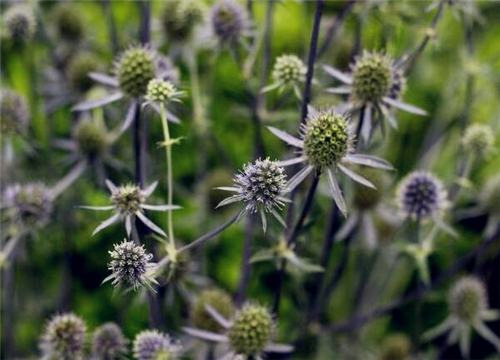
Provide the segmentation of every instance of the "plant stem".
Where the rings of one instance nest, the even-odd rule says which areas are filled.
[[[251,249],[254,232],[255,222],[256,224],[256,218],[255,214],[249,213],[247,217],[247,221],[245,231],[245,239],[243,245],[242,261],[240,273],[240,278],[237,292],[235,298],[235,302],[237,306],[241,305],[244,301],[246,297],[246,293],[250,279],[251,267],[250,261],[251,257]]]
[[[165,105],[162,103],[160,106],[160,113],[164,137],[164,144],[166,153],[167,169],[167,205],[172,206],[173,204],[173,178],[172,157],[171,150],[172,142],[170,136],[168,123],[165,109]],[[175,243],[173,227],[173,210],[169,209],[167,212],[167,225],[168,239],[171,245],[175,247]]]
[[[346,4],[341,10],[335,18],[327,29],[325,38],[322,44],[319,49],[317,54],[318,58],[323,56],[328,50],[338,34],[338,32],[345,20],[348,14],[350,13],[356,2],[356,0],[349,0]]]

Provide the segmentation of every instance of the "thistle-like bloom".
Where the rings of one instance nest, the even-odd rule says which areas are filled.
[[[107,360],[120,359],[124,358],[128,351],[128,341],[124,336],[121,329],[117,324],[110,322],[102,325],[95,330],[92,337],[92,356],[97,360]]]
[[[113,286],[121,287],[128,286],[135,290],[142,286],[145,286],[153,291],[152,285],[157,283],[153,276],[153,272],[155,265],[149,261],[154,257],[144,249],[143,245],[136,245],[134,242],[124,239],[120,244],[114,244],[114,249],[109,252],[111,259],[108,264],[108,269],[113,273],[102,282],[112,281]]]
[[[301,97],[299,85],[305,81],[307,69],[302,60],[295,55],[282,55],[277,58],[273,68],[272,75],[273,83],[262,90],[263,93],[277,89],[280,93],[287,89],[292,89],[299,100]]]
[[[293,347],[289,345],[272,343],[276,326],[271,314],[267,308],[258,304],[248,303],[234,314],[230,321],[211,306],[206,306],[205,310],[214,318],[225,331],[222,334],[193,328],[185,327],[184,331],[190,335],[196,337],[209,341],[228,344],[228,349],[226,354],[221,358],[225,360],[238,359],[263,359],[262,355],[267,352],[280,353],[289,353],[293,351]]]
[[[235,307],[231,298],[225,291],[218,289],[209,289],[201,292],[197,298],[195,303],[191,308],[190,317],[192,325],[196,328],[203,330],[214,332],[218,332],[223,331],[223,329],[218,322],[214,320],[212,316],[206,311],[206,307],[209,306],[215,309],[220,314],[226,318],[232,317],[235,311]]]
[[[32,8],[26,5],[14,5],[8,8],[5,13],[3,24],[6,37],[14,43],[17,44],[23,44],[32,39],[35,32],[36,26],[36,21]]]
[[[414,106],[404,103],[400,99],[404,90],[405,80],[401,67],[401,62],[395,61],[388,56],[380,53],[364,51],[362,55],[357,57],[351,67],[351,73],[345,73],[332,67],[325,65],[324,70],[336,79],[341,81],[344,85],[326,90],[331,93],[349,95],[349,111],[353,113],[360,112],[358,128],[361,129],[361,135],[364,141],[368,143],[371,138],[373,128],[379,125],[384,129],[383,121],[386,120],[392,128],[397,128],[397,124],[391,112],[396,109],[423,116],[427,114],[425,111]]]
[[[222,44],[232,45],[240,41],[249,34],[250,24],[247,12],[244,7],[234,0],[219,0],[213,7],[211,11],[211,21],[213,30],[219,41]]]
[[[329,186],[334,200],[343,214],[347,214],[347,207],[345,202],[336,177],[337,169],[355,181],[365,186],[376,188],[371,182],[359,175],[349,168],[349,165],[361,165],[390,171],[393,167],[386,161],[371,155],[354,154],[353,144],[354,140],[354,135],[349,125],[347,116],[339,113],[332,109],[320,111],[310,108],[306,123],[301,128],[301,135],[300,139],[274,127],[268,127],[271,132],[288,144],[299,149],[299,156],[279,163],[284,166],[302,163],[306,165],[288,181],[288,190],[290,191],[300,184],[306,177],[314,171],[327,171]]]
[[[45,358],[49,359],[72,360],[82,360],[85,342],[86,332],[86,326],[84,321],[79,317],[72,313],[65,313],[67,314],[55,315],[47,324],[44,333],[42,336],[40,346]]]
[[[83,38],[85,26],[81,11],[70,4],[59,4],[53,11],[51,19],[59,39],[61,39],[73,44],[78,43]]]
[[[480,158],[484,158],[491,154],[494,150],[494,142],[495,142],[493,129],[489,125],[483,124],[473,124],[466,128],[462,141],[465,150],[468,155],[470,153],[477,156]]]
[[[164,359],[173,360],[177,359],[182,349],[181,345],[179,343],[172,340],[169,335],[160,332],[156,330],[144,330],[137,335],[133,344],[133,352],[135,360],[151,360]]]
[[[260,213],[261,218],[264,231],[267,229],[267,223],[266,214],[271,213],[280,223],[284,224],[283,220],[278,212],[288,200],[282,196],[287,192],[286,176],[284,173],[284,169],[275,162],[267,158],[263,160],[259,159],[252,163],[246,164],[241,172],[234,177],[234,187],[219,187],[218,189],[237,193],[219,203],[218,207],[241,201],[245,204],[243,212]]]
[[[498,352],[500,352],[500,339],[483,323],[486,321],[493,321],[500,318],[500,312],[496,310],[488,309],[488,303],[486,290],[482,282],[478,279],[474,277],[469,276],[461,279],[456,282],[449,292],[448,305],[450,314],[442,323],[424,334],[424,338],[429,340],[449,331],[448,339],[447,340],[448,344],[459,343],[461,352],[464,357],[468,358],[469,354],[471,337],[471,330],[473,329],[483,338],[493,344]]]
[[[81,208],[90,210],[105,211],[113,210],[115,214],[104,221],[94,230],[93,235],[118,221],[125,220],[126,234],[130,236],[134,222],[136,217],[145,225],[153,231],[163,236],[167,236],[163,230],[146,217],[143,210],[160,211],[165,211],[179,209],[178,205],[150,205],[145,203],[147,198],[151,195],[159,182],[155,182],[145,189],[142,189],[135,185],[126,185],[118,187],[109,180],[106,180],[106,184],[111,193],[110,201],[113,205],[105,206],[81,206]]]
[[[0,96],[0,131],[3,136],[9,136],[15,134],[25,134],[29,123],[29,113],[27,104],[25,98],[16,92],[9,89],[1,89]]]
[[[197,0],[167,0],[164,5],[164,8],[161,15],[161,23],[169,41],[173,41],[180,42],[188,40],[191,36],[196,26],[202,23],[205,13],[204,4]]]
[[[162,104],[170,102],[180,102],[180,97],[185,93],[181,91],[178,91],[175,85],[171,82],[166,80],[160,79],[152,79],[148,84],[147,88],[147,92],[145,98],[146,102],[143,104],[151,105],[158,104]]]

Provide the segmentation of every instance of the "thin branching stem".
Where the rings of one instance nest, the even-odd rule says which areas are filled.
[[[166,112],[163,102],[160,106],[160,115],[162,124],[164,139],[164,145],[166,154],[167,176],[167,204],[172,207],[173,203],[173,178],[172,155],[172,141],[170,135]],[[173,210],[169,209],[167,212],[167,226],[168,240],[171,245],[175,247],[175,243],[173,225]]]

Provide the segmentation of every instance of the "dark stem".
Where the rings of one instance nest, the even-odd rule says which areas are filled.
[[[327,30],[325,38],[323,42],[318,51],[317,56],[318,58],[323,56],[328,50],[337,36],[340,29],[346,18],[351,11],[357,0],[349,0],[346,4],[335,18],[331,23]]]
[[[246,220],[245,238],[243,246],[242,260],[240,274],[240,279],[237,292],[235,297],[235,301],[236,305],[241,305],[245,301],[247,289],[249,284],[251,271],[251,266],[250,261],[252,253],[251,252],[252,240],[253,240],[255,224],[257,220],[255,214],[249,213]]]
[[[150,0],[144,0],[139,2],[140,9],[141,15],[141,22],[139,32],[139,39],[142,44],[147,44],[150,42],[151,22],[151,4]]]
[[[116,54],[119,50],[119,45],[117,32],[116,28],[116,24],[114,18],[110,0],[102,0],[102,4],[106,19],[107,22],[110,41],[110,43],[112,50],[113,54]]]

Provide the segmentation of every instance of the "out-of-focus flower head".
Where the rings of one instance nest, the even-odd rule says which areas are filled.
[[[133,345],[133,354],[135,359],[140,360],[173,360],[177,359],[182,349],[180,344],[171,339],[169,335],[160,332],[156,330],[145,330],[136,335]]]
[[[212,7],[211,14],[211,21],[214,33],[222,44],[231,45],[240,41],[249,34],[250,28],[250,23],[246,9],[235,0],[220,0]]]
[[[164,8],[161,15],[161,20],[163,28],[168,38],[167,40],[180,42],[188,40],[191,36],[196,26],[203,22],[205,14],[205,8],[203,2],[198,0],[167,0],[164,4]]]
[[[3,24],[6,38],[13,42],[15,44],[24,44],[33,38],[36,28],[36,21],[35,16],[31,7],[23,4],[13,5],[6,10],[3,19]]]
[[[216,332],[222,331],[223,329],[219,323],[213,319],[206,309],[208,305],[213,308],[224,317],[229,318],[233,316],[235,309],[232,299],[225,291],[218,289],[207,289],[200,293],[191,309],[190,317],[192,325],[198,329]]]
[[[45,359],[68,359],[83,360],[83,355],[86,337],[86,326],[84,321],[79,317],[72,313],[66,313],[59,315],[55,315],[47,324],[44,332],[42,336],[40,345]]]
[[[66,3],[61,3],[54,8],[52,15],[53,16],[52,21],[58,38],[74,44],[79,42],[84,37],[85,29],[84,21],[81,15],[82,13],[72,4]]]
[[[106,323],[95,329],[92,338],[92,354],[96,360],[121,359],[128,353],[128,341],[124,336],[119,326],[114,323]]]

